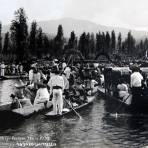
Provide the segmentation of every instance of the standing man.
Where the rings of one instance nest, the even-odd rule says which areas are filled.
[[[4,76],[5,74],[5,65],[3,61],[2,60],[1,67],[1,76]]]
[[[133,99],[134,104],[136,100],[137,103],[138,99],[142,96],[142,83],[143,77],[140,73],[139,70],[140,72],[140,68],[136,65],[135,64],[132,68],[131,80],[131,84]]]
[[[51,72],[55,74],[50,78],[50,79],[48,83],[48,85],[50,88],[50,95],[53,94],[53,110],[54,114],[62,114],[63,106],[63,95],[62,95],[64,88],[64,80],[62,76],[60,76],[60,74],[59,70],[57,66],[54,66],[51,71]]]

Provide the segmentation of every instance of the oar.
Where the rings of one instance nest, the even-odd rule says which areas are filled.
[[[125,103],[128,98],[129,98],[131,94],[129,94],[126,99],[122,100],[124,101],[114,110],[113,109],[112,113],[116,112],[116,116],[117,118],[117,113],[122,106],[122,103],[124,103]],[[110,114],[109,112],[108,114]]]
[[[69,102],[68,104],[68,101],[64,98],[65,101],[71,108],[80,119],[82,119],[82,118],[78,112],[76,112],[76,111],[72,106]]]

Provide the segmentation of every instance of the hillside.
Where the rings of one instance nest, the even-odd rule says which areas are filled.
[[[57,33],[57,29],[59,24],[62,24],[64,32],[64,36],[68,38],[71,32],[71,31],[75,31],[76,35],[79,36],[85,31],[86,32],[90,32],[96,33],[100,31],[100,32],[104,32],[109,31],[110,33],[113,29],[115,31],[116,35],[120,32],[122,33],[122,38],[124,38],[126,37],[128,32],[130,29],[122,28],[118,27],[120,28],[115,27],[107,26],[96,24],[92,22],[85,20],[81,20],[69,18],[64,18],[62,19],[55,20],[43,21],[37,22],[38,24],[38,26],[42,27],[43,31],[51,35],[55,35]],[[148,32],[142,31],[133,30],[131,29],[132,34],[137,40],[142,39],[148,37]],[[4,33],[9,30],[9,25],[4,25],[3,28],[2,32]],[[30,27],[30,24],[29,25]]]

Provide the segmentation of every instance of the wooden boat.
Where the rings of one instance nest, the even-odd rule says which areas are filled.
[[[14,79],[19,79],[20,77],[23,78],[28,78],[28,74],[26,72],[25,74],[17,75],[10,75],[0,76],[0,80]]]
[[[70,109],[64,108],[63,111],[62,115],[56,114],[58,115],[53,114],[53,111],[51,111],[45,114],[45,117],[48,119],[58,119],[62,117],[70,114],[74,114],[74,113],[73,109],[77,111],[78,110],[84,109],[86,107],[92,104],[96,96],[95,94],[97,93],[97,92],[92,95],[90,96],[87,96],[87,102],[81,105],[74,107],[72,108],[74,109],[68,108]]]
[[[51,108],[52,108],[52,103],[53,102],[49,101],[46,106],[46,108],[44,104],[45,103],[42,103],[30,106],[26,106],[22,108],[14,109],[11,111],[13,115],[19,116],[23,118],[26,118],[32,116],[34,114],[40,113],[40,112],[48,110]]]
[[[120,98],[116,96],[115,97],[113,93],[112,95],[112,91],[110,92],[106,92],[105,88],[102,88],[101,85],[98,89],[98,97],[99,95],[101,99],[102,98],[106,100],[107,107],[106,108],[108,112],[113,113],[117,113],[115,112],[122,113],[126,113],[139,114],[143,114],[148,113],[148,96],[146,95],[141,96],[137,98],[133,98],[132,94],[130,94],[130,96],[125,99],[125,101],[120,99]],[[134,100],[136,101],[133,101]]]

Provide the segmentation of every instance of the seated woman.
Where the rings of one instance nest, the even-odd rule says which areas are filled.
[[[27,106],[32,106],[30,99],[27,98],[27,96],[26,98],[24,94],[25,88],[26,85],[20,80],[21,85],[20,83],[20,85],[16,84],[15,83],[16,90],[14,96],[15,94],[16,99],[18,99],[22,107]]]
[[[11,107],[12,111],[14,109],[22,108],[22,106],[19,101],[17,97],[13,94],[11,94],[10,97],[12,101]]]
[[[98,88],[97,85],[98,87],[98,82],[94,79],[92,79],[90,83],[92,84],[90,84],[91,86],[91,94],[93,94],[97,92]]]
[[[34,101],[34,105],[41,103],[44,103],[45,105],[46,107],[46,105],[49,100],[50,95],[49,94],[46,84],[40,83],[38,83],[38,87],[39,89],[37,91],[36,96]]]
[[[117,88],[119,93],[119,97],[124,101],[126,102],[124,103],[130,104],[131,100],[131,97],[128,91],[128,87],[124,80],[125,79],[120,79],[119,84],[118,83]]]
[[[78,102],[79,106],[81,104],[87,102],[86,92],[85,91],[84,86],[81,82],[77,82],[77,85],[76,83],[74,90],[75,88],[75,97],[74,97],[77,104]]]

